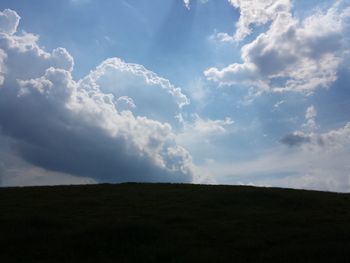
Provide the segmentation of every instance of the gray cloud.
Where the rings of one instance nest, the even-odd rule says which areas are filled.
[[[157,182],[192,182],[194,176],[191,156],[185,149],[176,144],[174,132],[170,124],[183,106],[190,103],[185,95],[168,81],[139,65],[126,63],[119,59],[108,59],[80,81],[75,81],[71,75],[75,61],[65,49],[59,47],[49,54],[37,45],[38,37],[28,33],[19,34],[15,33],[20,18],[17,14],[17,20],[10,19],[4,20],[0,25],[6,25],[0,32],[0,68],[3,79],[0,88],[0,126],[2,133],[10,138],[15,154],[30,164],[49,171],[91,178],[99,182],[148,181]],[[126,99],[133,102],[135,107],[118,110],[118,103]],[[163,100],[168,104],[171,111],[161,114],[163,105],[157,102]],[[14,15],[15,11],[5,11],[1,14],[8,12]],[[154,102],[147,108],[150,102]]]
[[[282,143],[291,147],[298,146],[299,146],[306,143],[310,143],[311,141],[310,137],[309,136],[299,132],[295,132],[297,133],[292,133],[285,136],[281,139],[281,143]]]
[[[73,176],[68,174],[50,171],[36,166],[26,162],[16,154],[16,150],[14,146],[15,141],[11,138],[0,135],[0,186],[25,186],[38,185],[77,184],[89,184],[96,183],[96,181],[90,178],[79,176]]]
[[[316,133],[314,132],[306,133],[299,131],[292,133],[287,135],[281,139],[281,143],[290,146],[297,146],[302,147],[304,146],[315,151],[326,150],[332,151],[336,149],[340,149],[348,146],[350,142],[350,123],[347,123],[344,127],[323,133]]]

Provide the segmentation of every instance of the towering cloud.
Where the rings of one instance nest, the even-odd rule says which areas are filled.
[[[175,136],[171,124],[183,106],[189,103],[187,97],[167,80],[137,64],[129,64],[117,58],[108,59],[80,81],[75,81],[72,77],[74,61],[71,55],[63,48],[58,48],[49,53],[38,46],[38,36],[28,33],[17,33],[16,30],[19,20],[17,13],[11,10],[4,10],[0,15],[0,127],[3,134],[9,137],[18,156],[32,165],[52,171],[79,176],[89,177],[99,182],[150,181],[191,182],[193,179],[192,162],[190,154],[175,142]],[[164,102],[168,110],[161,111]]]

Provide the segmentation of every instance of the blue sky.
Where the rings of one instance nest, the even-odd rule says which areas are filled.
[[[0,184],[5,185],[21,185],[142,181],[156,181],[224,184],[245,184],[340,191],[350,191],[350,168],[347,161],[350,156],[350,94],[349,90],[350,72],[350,5],[348,1],[312,1],[286,0],[270,1],[252,0],[248,1],[228,0],[191,1],[186,5],[182,0],[131,0],[98,2],[94,0],[34,1],[5,0],[0,3],[0,139]]]

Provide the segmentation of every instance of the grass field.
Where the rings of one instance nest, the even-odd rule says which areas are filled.
[[[216,186],[153,184],[123,184],[115,185],[70,186],[19,188],[0,188],[0,262],[9,263],[56,262],[218,262],[350,262],[350,195],[318,192],[233,186]]]

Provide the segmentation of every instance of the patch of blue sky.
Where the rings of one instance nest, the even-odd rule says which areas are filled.
[[[332,86],[328,89],[322,89],[309,98],[309,102],[314,105],[317,109],[318,114],[317,117],[317,121],[320,127],[320,129],[324,131],[338,127],[344,126],[350,119],[350,113],[349,109],[350,105],[350,95],[349,88],[350,78],[349,69],[343,69],[338,72],[338,78]]]

